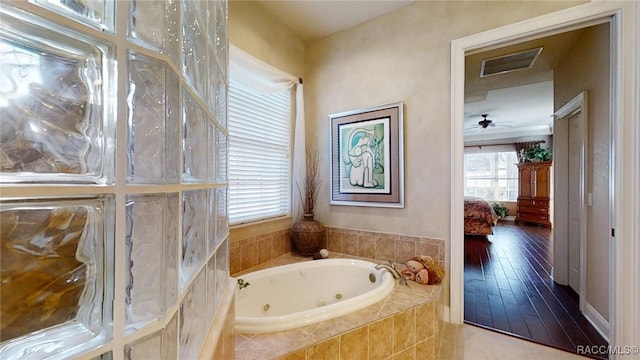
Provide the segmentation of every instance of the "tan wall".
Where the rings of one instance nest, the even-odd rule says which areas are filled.
[[[268,64],[285,72],[298,77],[304,77],[304,43],[286,27],[260,7],[256,2],[232,0],[229,4],[229,39],[230,43]]]
[[[391,13],[307,45],[306,54],[305,102],[308,142],[317,143],[320,153],[325,155],[321,160],[320,169],[328,169],[329,144],[328,114],[399,101],[405,102],[405,209],[397,209],[333,206],[328,205],[329,179],[325,173],[321,180],[323,186],[318,201],[317,219],[330,226],[427,237],[448,240],[450,219],[450,90],[450,48],[451,40],[575,5],[576,2],[427,2],[420,1]]]
[[[404,155],[405,181],[405,207],[400,209],[336,206],[329,206],[329,177],[325,174],[321,178],[322,186],[317,203],[316,219],[333,227],[425,237],[450,241],[451,178],[450,174],[451,104],[451,42],[455,39],[573,6],[585,2],[541,2],[419,1],[398,10],[307,45],[305,49],[305,104],[307,143],[316,143],[321,154],[325,154],[320,163],[320,169],[329,169],[329,143],[328,114],[400,101],[404,101],[405,151]],[[450,304],[448,278],[443,281],[445,307]]]
[[[609,219],[609,165],[610,161],[609,100],[610,79],[609,74],[609,24],[604,24],[586,30],[554,70],[554,103],[557,110],[583,90],[588,90],[588,138],[587,151],[588,157],[587,192],[593,192],[593,206],[587,209],[587,290],[586,299],[605,319],[609,319],[609,296],[610,292],[609,269],[609,233],[611,226]]]

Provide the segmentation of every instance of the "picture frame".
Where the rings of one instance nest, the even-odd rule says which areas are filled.
[[[404,208],[404,146],[403,101],[333,114],[329,114],[330,133],[330,205],[364,206],[379,207]]]

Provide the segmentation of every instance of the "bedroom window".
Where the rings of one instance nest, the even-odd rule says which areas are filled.
[[[518,181],[517,156],[515,151],[508,151],[506,152],[468,153],[464,155],[464,195],[480,197],[490,201],[516,201],[518,194]]]
[[[231,224],[239,224],[287,215],[289,211],[291,182],[290,158],[292,95],[290,88],[273,93],[257,94],[238,86],[230,75],[228,119],[229,139],[229,219]]]

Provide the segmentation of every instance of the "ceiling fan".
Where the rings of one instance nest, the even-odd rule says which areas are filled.
[[[478,129],[485,129],[489,127],[508,127],[512,126],[512,122],[510,121],[496,122],[492,120],[487,118],[490,114],[482,114],[482,120],[478,121],[477,125],[473,125],[469,127],[465,127],[464,131],[465,130]]]

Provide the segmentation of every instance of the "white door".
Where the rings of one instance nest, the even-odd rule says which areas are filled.
[[[557,274],[561,284],[568,285],[580,296],[580,310],[584,311],[586,292],[586,285],[587,221],[586,217],[587,201],[586,180],[588,164],[588,154],[585,147],[588,142],[587,121],[588,115],[587,92],[583,91],[573,99],[563,106],[555,113],[554,128],[559,131],[554,132],[554,180],[555,188],[554,207],[555,211],[554,216],[554,275]]]

